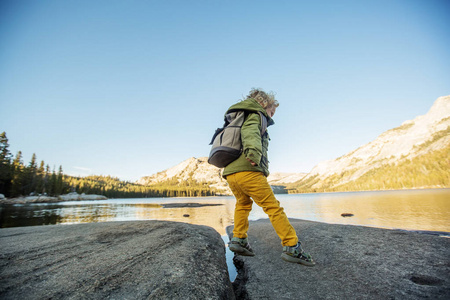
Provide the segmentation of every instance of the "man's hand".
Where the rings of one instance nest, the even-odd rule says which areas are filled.
[[[249,158],[245,158],[252,164],[250,165],[256,166],[257,164],[250,159]]]

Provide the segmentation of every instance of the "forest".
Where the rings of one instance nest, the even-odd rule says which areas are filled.
[[[158,197],[185,197],[208,196],[215,195],[215,190],[211,189],[206,183],[203,184],[192,181],[188,181],[181,184],[174,181],[158,185],[146,186],[126,181],[122,181],[117,178],[109,176],[99,176],[77,177],[65,175],[61,165],[56,172],[55,168],[51,169],[49,165],[42,161],[38,163],[36,154],[33,154],[30,162],[26,166],[23,161],[22,152],[20,151],[13,157],[9,150],[8,139],[5,132],[0,133],[0,193],[6,197],[11,198],[32,195],[41,195],[56,196],[72,192],[91,194],[103,195],[109,198],[135,198]]]

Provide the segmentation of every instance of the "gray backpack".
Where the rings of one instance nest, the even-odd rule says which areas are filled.
[[[220,168],[226,167],[230,163],[237,159],[241,155],[242,151],[241,132],[241,128],[249,112],[243,111],[235,111],[226,114],[224,127],[217,129],[212,138],[210,145],[212,145],[208,160],[208,163]],[[267,119],[261,112],[257,112],[260,114],[261,124],[261,136],[266,132],[267,126]]]

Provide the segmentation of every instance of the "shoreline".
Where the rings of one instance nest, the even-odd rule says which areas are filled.
[[[286,194],[293,195],[314,194],[325,194],[344,193],[360,193],[358,192],[366,193],[375,192],[373,193],[382,192],[399,192],[412,191],[433,190],[449,190],[450,192],[450,187],[444,187],[446,186],[442,187],[418,187],[412,188],[394,189],[374,190],[369,190],[349,191],[330,191],[314,192],[294,193],[288,193]]]
[[[151,197],[129,198],[107,198],[106,196],[93,194],[84,194],[71,193],[57,196],[46,196],[42,195],[38,196],[26,196],[10,198],[0,198],[0,204],[8,204],[43,203],[50,203],[67,201],[88,200],[97,200],[120,199],[138,199],[161,198],[193,198],[193,199],[197,198],[222,197],[234,197],[233,195],[219,194],[209,196],[175,197]],[[418,191],[431,190],[446,190],[450,191],[450,187],[419,187],[417,188],[394,189],[378,190],[371,190],[349,191],[312,192],[296,193],[283,193],[279,194],[275,193],[275,195],[290,195],[327,194],[350,193],[363,193],[394,192]],[[70,198],[73,195],[78,195],[78,197]]]
[[[87,194],[69,193],[70,194],[65,194],[57,196],[48,196],[44,195],[34,196],[29,196],[10,198],[6,198],[0,199],[0,204],[19,204],[42,203],[53,203],[71,201],[97,200],[107,200],[108,198],[102,195],[91,194]]]

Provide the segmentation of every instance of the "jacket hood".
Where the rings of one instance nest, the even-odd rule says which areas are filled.
[[[251,98],[250,98],[243,101],[237,103],[233,105],[227,110],[226,114],[230,113],[230,112],[242,110],[248,111],[256,113],[261,112],[267,118],[268,122],[268,126],[272,125],[275,123],[272,118],[269,117],[266,111],[255,99]]]

